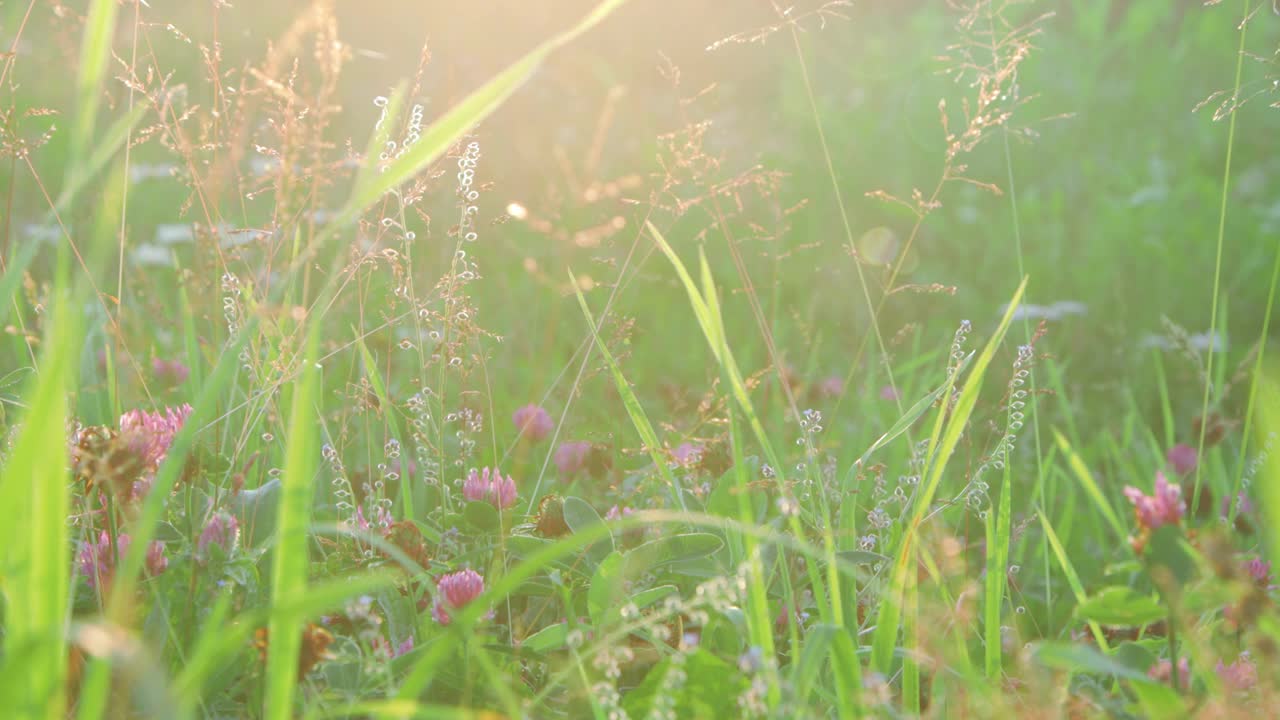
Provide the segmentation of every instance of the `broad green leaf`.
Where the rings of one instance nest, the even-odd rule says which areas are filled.
[[[724,545],[724,540],[718,535],[707,533],[683,533],[664,537],[644,543],[625,553],[625,562],[624,577],[635,577],[663,566],[685,560],[700,558],[718,552]]]
[[[240,492],[229,500],[229,509],[237,518],[246,547],[255,547],[272,537],[274,533],[281,493],[281,481],[277,478],[272,478],[259,487]]]
[[[520,648],[541,654],[560,649],[565,646],[569,628],[568,623],[560,622],[548,626],[526,637],[520,644]]]
[[[617,607],[623,602],[624,594],[623,582],[627,577],[624,556],[615,550],[607,556],[598,565],[592,578],[588,592],[588,613],[595,628],[603,627],[609,610]]]
[[[501,521],[497,508],[488,502],[482,501],[470,501],[464,508],[463,515],[470,525],[484,532],[495,532],[500,529]]]
[[[603,520],[593,507],[581,498],[572,496],[564,498],[564,521],[572,531],[577,532],[584,530],[593,525],[601,524]]]
[[[1056,642],[1045,642],[1037,645],[1033,650],[1033,656],[1042,666],[1077,673],[1110,675],[1118,678],[1146,682],[1150,679],[1144,674],[1127,666],[1089,646],[1078,643]]]
[[[678,689],[674,698],[665,698],[671,702],[674,717],[706,719],[741,717],[741,710],[737,703],[739,696],[746,690],[747,680],[738,670],[725,661],[702,649],[697,649],[688,655],[679,667],[674,666],[670,658],[666,658],[653,667],[639,686],[627,694],[623,700],[623,707],[631,718],[647,718],[654,707],[655,698],[664,691],[667,673],[674,671],[683,673],[683,683],[674,683]]]
[[[1077,606],[1075,613],[1078,619],[1114,627],[1137,627],[1153,623],[1166,616],[1167,612],[1155,598],[1138,592],[1129,587],[1113,586],[1104,589]]]
[[[1184,701],[1173,688],[1150,680],[1135,680],[1129,684],[1135,695],[1143,717],[1157,719],[1168,719],[1183,718],[1188,717],[1188,709]]]

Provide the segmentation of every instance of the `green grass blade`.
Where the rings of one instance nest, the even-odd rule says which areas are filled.
[[[138,516],[131,526],[132,543],[115,573],[107,606],[108,615],[122,625],[129,625],[129,613],[147,548],[153,538],[164,511],[164,503],[180,476],[188,456],[194,445],[196,433],[216,417],[217,410],[239,367],[238,355],[255,335],[258,324],[257,318],[251,318],[241,330],[235,342],[224,349],[215,368],[193,406],[192,414],[175,437],[163,463],[158,470]]]
[[[416,175],[446,152],[456,140],[491,114],[514,92],[551,53],[593,27],[623,4],[627,0],[604,0],[574,26],[536,47],[478,88],[425,129],[418,140],[402,156],[391,162],[384,172],[365,174],[365,180],[354,189],[343,213],[343,219],[350,220],[387,193]],[[371,164],[375,157],[365,159]]]
[[[359,332],[352,328],[354,337],[365,366],[365,374],[378,400],[389,427],[391,435],[397,442],[403,443],[403,437],[396,415],[395,407],[388,394],[375,360]],[[400,487],[403,518],[410,519],[415,518],[412,495],[412,484],[409,477],[402,467]]]
[[[861,455],[853,468],[864,467],[872,454],[906,432],[954,383],[944,383],[912,406],[883,434]],[[965,359],[957,372],[962,372],[967,366],[969,359]]]
[[[125,145],[134,129],[141,120],[147,109],[147,105],[137,104],[129,112],[118,117],[106,131],[100,135],[89,153],[76,159],[76,164],[70,167],[54,207],[56,214],[65,212],[79,194]]]
[[[102,86],[111,57],[111,46],[116,27],[118,4],[115,0],[92,0],[87,15],[81,45],[76,82],[77,112],[71,137],[71,162],[73,167],[80,164],[93,134]]]
[[[633,425],[645,446],[647,452],[657,468],[677,504],[682,510],[687,509],[682,489],[668,466],[668,462],[661,452],[658,437],[641,404],[604,341],[599,335],[598,328],[575,277],[570,270],[569,274],[576,291],[578,300],[597,348],[609,367],[617,389]]]
[[[289,436],[286,444],[281,493],[276,524],[276,538],[273,556],[272,605],[281,606],[305,595],[308,582],[311,510],[314,502],[315,470],[319,454],[318,425],[314,406],[320,382],[321,369],[316,362],[321,323],[311,320],[307,336],[307,346],[290,409]],[[300,644],[301,617],[277,606],[269,624],[269,649],[266,667],[264,716],[268,719],[287,720],[293,716],[293,703],[297,682],[297,667]]]
[[[987,532],[987,560],[984,616],[985,668],[987,679],[994,683],[999,681],[1003,663],[1000,623],[1007,582],[1007,571],[1009,548],[1011,537],[1012,496],[1012,473],[1009,462],[1004,462],[1001,491],[997,513],[993,519],[989,512],[986,524]]]
[[[1272,563],[1280,564],[1280,533],[1274,529],[1280,528],[1280,452],[1272,451],[1266,453],[1256,485],[1259,489],[1261,511],[1264,516],[1262,525],[1273,530],[1267,534],[1267,552]],[[1257,423],[1258,447],[1265,447],[1280,434],[1280,371],[1274,365],[1262,376],[1257,379],[1258,419]]]
[[[718,301],[718,294],[705,255],[700,251],[700,275],[703,284],[700,290],[678,256],[657,228],[651,222],[646,224],[652,238],[667,257],[685,288],[696,317],[715,358],[761,449],[775,471],[775,480],[781,492],[786,492],[787,483],[785,465],[776,451],[752,403],[744,378],[735,360],[725,331]],[[844,627],[842,594],[836,567],[835,543],[831,529],[832,522],[824,521],[824,560],[830,579],[825,584],[817,570],[811,563],[805,567],[824,622]],[[835,656],[836,674],[850,681],[837,684],[837,710],[841,718],[854,717],[861,689],[861,667],[856,661],[850,663],[848,654],[842,653]],[[798,537],[805,532],[796,514],[787,519],[789,530]],[[768,698],[771,708],[779,702],[779,693],[771,687]]]
[[[7,322],[10,311],[14,309],[19,300],[16,292],[24,277],[25,272],[34,258],[39,247],[38,243],[28,243],[23,246],[10,258],[6,259],[6,270],[0,278],[0,324]]]
[[[324,612],[340,608],[348,601],[361,595],[372,594],[392,587],[398,578],[392,573],[368,573],[349,577],[336,578],[308,586],[305,592],[272,607],[255,609],[241,614],[235,621],[221,627],[212,621],[213,613],[207,627],[219,628],[218,632],[204,633],[174,681],[173,688],[184,715],[189,715],[199,701],[201,689],[206,681],[226,663],[244,650],[255,630],[265,625],[277,614],[302,619],[315,617]]]
[[[14,689],[21,693],[5,706],[14,717],[62,717],[65,709],[66,625],[69,602],[69,532],[67,520],[69,509],[66,439],[67,400],[78,350],[76,320],[70,309],[71,298],[64,294],[57,302],[37,373],[25,396],[28,409],[23,418],[20,431],[0,477],[0,501],[11,513],[0,529],[0,584],[4,598],[3,651],[0,671],[4,676],[24,678]]]
[[[1013,314],[1020,302],[1027,284],[1025,277],[1013,296],[999,325],[978,356],[949,418],[945,418],[945,406],[940,410],[930,441],[929,459],[920,496],[915,499],[912,513],[903,531],[888,591],[882,602],[872,643],[872,668],[886,675],[893,660],[893,650],[899,630],[901,609],[899,601],[906,587],[907,573],[915,573],[914,552],[915,535],[937,492],[947,465],[975,407],[987,368],[1010,325]],[[957,373],[952,374],[948,386],[954,382]]]
[[[1118,516],[1082,459],[1062,434],[1055,429],[1054,434],[1056,442],[1060,450],[1066,457],[1069,466],[1116,536],[1116,540],[1122,543],[1127,542],[1127,534]]]
[[[1058,561],[1070,588],[1078,603],[1083,603],[1087,598],[1083,585],[1066,551],[1052,525],[1042,509],[1038,513],[1043,529],[1055,556]],[[1109,651],[1109,647],[1100,626],[1095,621],[1089,621],[1089,626],[1099,647],[1105,652]]]

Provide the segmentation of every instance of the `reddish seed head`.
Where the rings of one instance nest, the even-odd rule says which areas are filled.
[[[558,447],[554,455],[554,460],[562,480],[570,480],[584,469],[592,445],[587,441],[564,442]]]
[[[483,471],[471,470],[463,487],[463,495],[467,500],[475,502],[488,502],[501,510],[511,507],[515,503],[517,496],[517,490],[514,482],[509,476],[505,477],[496,469],[484,468]]]
[[[467,569],[442,576],[437,583],[437,599],[432,608],[432,615],[440,625],[449,625],[452,620],[449,610],[457,610],[463,608],[482,594],[484,590],[483,577],[472,569]]]
[[[512,417],[513,422],[522,440],[535,443],[541,441],[550,435],[554,429],[554,421],[546,410],[535,404],[531,404],[516,410]]]
[[[1141,527],[1152,530],[1164,525],[1179,523],[1185,509],[1180,487],[1175,484],[1170,484],[1162,472],[1157,471],[1154,494],[1148,497],[1136,488],[1129,486],[1124,487],[1124,494],[1134,506],[1137,519]]]
[[[1194,447],[1186,444],[1178,444],[1168,449],[1166,458],[1169,464],[1177,475],[1185,475],[1194,471],[1197,465],[1197,453]]]

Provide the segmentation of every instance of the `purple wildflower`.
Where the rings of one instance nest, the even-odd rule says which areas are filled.
[[[591,449],[591,443],[586,441],[564,442],[558,447],[554,455],[554,460],[562,480],[570,480],[585,468],[588,455]]]
[[[505,477],[496,469],[484,468],[482,472],[472,469],[463,487],[463,496],[470,501],[481,501],[488,502],[500,510],[508,508],[515,503],[517,496],[517,490],[514,482],[509,476]]]
[[[845,383],[843,378],[838,375],[831,375],[824,379],[819,386],[819,392],[824,396],[830,398],[838,397],[843,395],[845,391]]]
[[[630,507],[614,505],[605,513],[604,520],[616,520],[633,514],[634,510]]]
[[[1253,504],[1243,491],[1237,495],[1237,516],[1243,516],[1251,514],[1253,510]],[[1220,505],[1220,515],[1223,520],[1229,519],[1231,506],[1231,500],[1229,496],[1224,496]]]
[[[130,542],[130,536],[122,534],[116,538],[116,556],[111,555],[111,538],[104,529],[96,542],[81,542],[77,557],[79,571],[86,578],[90,588],[97,588],[109,584],[117,563],[127,552]]]
[[[891,385],[884,385],[879,392],[880,399],[888,401],[895,401],[899,399],[900,395],[897,389]]]
[[[1170,448],[1167,452],[1166,459],[1176,474],[1181,475],[1185,475],[1190,473],[1196,469],[1198,459],[1196,449],[1189,445],[1180,443]]]
[[[775,620],[775,625],[780,628],[787,628],[793,616],[801,626],[805,625],[808,621],[810,617],[809,613],[799,608],[789,612],[790,608],[789,604],[783,603],[781,608]]]
[[[375,654],[389,660],[399,657],[413,650],[414,646],[414,641],[412,635],[408,636],[405,640],[398,644],[393,646],[388,640],[380,635],[378,635],[371,641],[371,646]]]
[[[1270,583],[1270,579],[1271,563],[1260,558],[1254,557],[1245,562],[1243,567],[1246,573],[1257,586],[1264,589],[1268,587]]]
[[[164,360],[158,357],[153,359],[152,366],[153,375],[164,384],[170,387],[180,385],[186,381],[190,373],[189,369],[181,360]]]
[[[463,608],[482,594],[484,590],[484,581],[482,576],[473,570],[466,569],[461,571],[442,576],[437,583],[438,595],[431,612],[434,619],[442,625],[448,626],[452,620],[449,610],[458,610]]]
[[[1254,687],[1257,682],[1257,671],[1247,653],[1242,653],[1239,658],[1229,665],[1225,665],[1221,660],[1218,661],[1215,670],[1225,685],[1238,692],[1246,692]]]
[[[1147,496],[1136,488],[1129,486],[1124,487],[1124,495],[1133,503],[1139,524],[1145,529],[1152,530],[1167,524],[1178,524],[1185,510],[1185,505],[1182,499],[1180,486],[1168,482],[1163,472],[1157,471],[1153,496]]]
[[[689,466],[698,462],[703,452],[703,447],[700,445],[686,442],[681,444],[671,452],[676,463],[681,466]]]
[[[236,543],[239,535],[239,523],[235,517],[226,513],[217,513],[211,518],[203,529],[197,543],[197,551],[201,556],[205,555],[208,548],[212,545],[220,547],[223,553],[229,555]]]
[[[149,574],[153,576],[161,574],[167,569],[168,561],[165,555],[164,544],[158,541],[152,541],[148,547],[145,562],[146,568]]]
[[[151,469],[156,469],[165,457],[173,442],[175,436],[192,413],[192,408],[188,403],[176,408],[167,408],[162,412],[150,412],[139,410],[133,410],[121,416],[119,424],[121,434],[129,437],[130,445],[143,459]]]
[[[120,534],[115,541],[116,555],[111,554],[111,538],[104,529],[96,542],[82,542],[77,553],[77,562],[79,571],[86,579],[91,589],[104,588],[110,584],[116,567],[126,554],[131,544],[131,537],[126,534]],[[154,540],[148,547],[145,562],[146,571],[153,576],[163,573],[168,566],[163,544]]]
[[[549,413],[543,408],[535,404],[530,404],[519,409],[511,416],[521,439],[535,443],[539,442],[551,434],[554,429],[554,422]]]
[[[414,649],[414,640],[411,634],[395,648],[392,657],[395,658],[406,654]]]
[[[1166,659],[1162,659],[1151,667],[1147,673],[1148,677],[1159,682],[1167,684],[1172,680],[1172,663]],[[1187,657],[1181,657],[1178,662],[1178,674],[1179,686],[1185,688],[1189,686],[1190,680],[1190,671]]]

